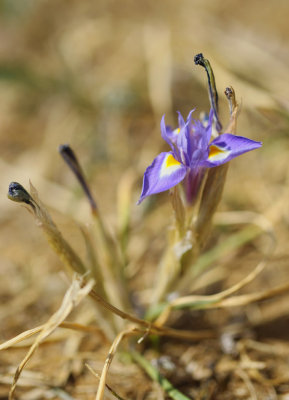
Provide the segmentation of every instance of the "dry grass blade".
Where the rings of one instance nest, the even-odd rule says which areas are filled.
[[[210,338],[215,336],[213,332],[208,330],[198,331],[190,331],[173,329],[171,328],[158,326],[148,321],[139,318],[131,314],[129,314],[119,309],[106,301],[93,290],[91,290],[90,295],[94,300],[109,311],[113,313],[121,318],[135,323],[139,325],[143,328],[150,333],[154,334],[182,339],[190,340],[194,341],[203,338]]]
[[[65,295],[62,303],[60,307],[55,314],[53,314],[50,318],[42,327],[40,333],[37,337],[34,343],[29,350],[25,357],[19,365],[15,373],[12,386],[9,395],[9,400],[12,400],[14,397],[14,393],[16,388],[17,382],[23,369],[36,350],[40,343],[54,331],[64,320],[77,305],[81,302],[83,298],[87,296],[91,290],[94,284],[93,280],[89,281],[85,286],[79,279],[74,279],[71,285],[67,291]]]
[[[121,342],[125,337],[132,336],[139,334],[139,330],[134,328],[130,328],[119,333],[113,342],[109,350],[109,352],[104,365],[100,378],[99,386],[97,391],[96,400],[102,400],[104,395],[104,391],[106,386],[106,380],[109,368],[113,358]]]
[[[41,325],[34,328],[28,330],[16,336],[11,339],[6,341],[0,345],[0,351],[13,347],[35,335],[43,329],[44,325]],[[104,342],[108,341],[106,336],[102,330],[102,329],[97,326],[87,326],[77,323],[67,322],[63,322],[59,324],[59,328],[61,328],[73,330],[90,333],[99,334]]]
[[[190,296],[179,298],[174,301],[166,308],[162,312],[153,326],[158,325],[160,326],[166,322],[172,309],[182,309],[186,308],[201,309],[226,308],[244,306],[256,302],[279,296],[289,291],[289,282],[271,289],[255,293],[247,294],[225,298],[235,290],[239,290],[244,285],[248,283],[263,270],[264,266],[263,262],[257,266],[255,270],[242,281],[226,291],[220,293],[220,294],[209,296]]]
[[[79,257],[63,237],[59,230],[57,228],[53,221],[48,212],[42,203],[39,198],[38,193],[34,186],[30,182],[30,189],[31,195],[35,205],[35,210],[34,214],[37,220],[38,225],[39,225],[45,234],[49,243],[54,250],[58,255],[65,266],[71,271],[71,267],[76,273],[83,274],[87,272],[87,270]]]
[[[232,307],[243,306],[255,302],[264,300],[278,296],[283,294],[289,291],[289,281],[284,284],[276,287],[275,288],[255,293],[236,296],[222,300],[219,302],[205,308],[216,308],[220,307],[221,308]]]
[[[227,289],[219,293],[212,295],[205,296],[199,295],[195,295],[180,297],[170,302],[163,311],[154,323],[160,326],[164,325],[173,309],[192,308],[196,309],[205,307],[209,304],[215,303],[220,301],[231,295],[239,290],[256,278],[264,269],[266,265],[266,261],[261,261],[252,272],[239,282]]]
[[[39,332],[43,329],[44,325],[40,325],[40,326],[33,328],[22,333],[11,339],[6,341],[0,345],[0,351],[12,347],[17,344],[29,338]]]
[[[243,245],[249,242],[260,235],[264,232],[259,227],[253,226],[248,226],[236,233],[232,234],[226,239],[218,245],[200,256],[193,265],[191,265],[185,275],[177,282],[176,286],[176,290],[180,293],[186,292],[190,289],[188,283],[193,282],[195,277],[205,270],[207,268],[215,261],[226,254],[241,247]]]
[[[107,389],[111,392],[113,396],[119,400],[125,400],[120,396],[107,384],[105,385]],[[85,365],[92,374],[93,374],[99,381],[100,377],[93,369],[89,364],[85,364]]]
[[[175,308],[189,308],[191,307],[196,309],[199,308],[206,309],[235,307],[247,305],[255,302],[264,300],[278,296],[285,293],[289,291],[289,281],[284,284],[276,287],[272,289],[261,291],[260,292],[241,295],[228,298],[222,298],[218,300],[214,299],[209,299],[210,296],[200,296],[198,299],[198,296],[188,296],[187,300],[191,297],[194,301],[193,303],[182,303],[184,298],[176,299],[180,300],[177,307],[175,303]],[[204,297],[208,297],[208,300],[204,299]]]

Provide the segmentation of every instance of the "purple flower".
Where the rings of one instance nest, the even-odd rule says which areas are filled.
[[[178,113],[178,119],[179,127],[174,130],[165,125],[164,115],[161,121],[161,134],[163,139],[170,145],[172,151],[160,153],[146,170],[144,175],[142,192],[138,204],[142,202],[147,196],[165,191],[173,187],[183,180],[187,202],[193,203],[196,197],[206,169],[221,165],[242,154],[260,147],[263,143],[254,141],[244,137],[226,133],[219,136],[210,142],[212,132],[213,120],[213,114],[212,109],[206,127],[201,121],[192,119],[192,110],[189,114],[186,123],[180,113]]]

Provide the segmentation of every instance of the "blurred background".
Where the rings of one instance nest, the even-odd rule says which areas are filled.
[[[153,220],[142,220],[145,205],[135,206],[140,193],[143,172],[157,154],[167,148],[160,136],[160,118],[165,113],[167,122],[174,126],[177,122],[176,111],[181,111],[184,116],[196,106],[196,118],[203,111],[209,112],[206,75],[203,69],[193,64],[193,56],[201,51],[209,60],[214,70],[220,101],[221,119],[225,127],[229,120],[229,111],[223,91],[231,84],[242,107],[238,123],[238,134],[263,142],[263,148],[232,161],[220,209],[229,211],[250,210],[264,215],[276,231],[278,260],[270,279],[277,283],[286,277],[285,265],[288,261],[289,198],[288,193],[289,107],[288,52],[289,32],[288,21],[289,1],[175,0],[160,1],[70,0],[1,0],[0,5],[0,298],[1,341],[45,321],[54,310],[66,287],[65,279],[59,279],[60,263],[48,246],[28,212],[6,199],[10,181],[18,181],[28,189],[30,179],[36,187],[42,200],[50,209],[59,227],[80,254],[84,254],[84,245],[76,222],[90,223],[89,208],[76,181],[59,156],[57,148],[60,144],[69,143],[78,155],[103,214],[113,230],[117,223],[117,193],[124,176],[132,176],[133,183],[132,214],[134,234],[131,247],[145,249],[150,243],[156,255],[165,241],[165,230],[171,213],[166,194],[159,195],[157,200],[162,208],[157,205]],[[151,253],[142,265],[150,265],[154,260]],[[144,282],[149,285],[149,275]]]

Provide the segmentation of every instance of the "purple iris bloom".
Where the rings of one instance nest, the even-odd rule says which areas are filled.
[[[171,146],[171,151],[160,153],[146,170],[144,175],[142,192],[138,204],[142,202],[147,196],[165,191],[173,187],[183,181],[187,201],[191,205],[196,198],[206,169],[221,165],[242,154],[260,147],[263,143],[254,141],[244,137],[226,133],[219,136],[210,142],[213,124],[213,111],[211,110],[207,124],[203,124],[201,121],[192,119],[192,110],[185,121],[180,113],[178,113],[178,121],[179,127],[174,130],[165,125],[165,120],[163,115],[161,122],[161,132],[162,138]]]

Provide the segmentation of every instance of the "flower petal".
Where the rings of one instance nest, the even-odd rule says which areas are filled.
[[[191,117],[190,114],[187,120],[187,144],[186,153],[188,161],[188,164],[192,170],[196,168],[202,163],[207,160],[208,156],[208,147],[212,129],[212,118],[213,114],[211,112],[207,122],[205,126],[201,121],[193,119],[193,123],[190,123]]]
[[[181,127],[181,128],[179,133],[177,137],[176,144],[177,150],[179,157],[178,159],[185,165],[189,166],[189,157],[188,149],[190,146],[190,127],[187,123]]]
[[[165,124],[165,115],[163,115],[161,121],[160,125],[161,129],[161,135],[164,140],[172,147],[172,145],[169,135],[170,137],[170,132],[172,131],[169,127],[168,130]]]
[[[180,129],[184,127],[185,123],[184,119],[181,113],[179,112],[181,111],[177,111],[178,117],[178,124]]]
[[[189,112],[189,113],[187,117],[186,124],[191,124],[192,120],[192,113],[197,109],[195,108],[193,109]]]
[[[161,120],[161,135],[164,140],[169,144],[173,151],[175,149],[174,144],[175,146],[178,135],[180,132],[180,128],[177,128],[173,130],[170,126],[166,126],[165,123],[165,116],[163,116]]]
[[[244,137],[230,134],[222,134],[211,142],[209,146],[209,152],[208,159],[202,164],[208,167],[212,167],[217,166],[223,164],[240,155],[244,153],[258,148],[262,146],[261,142],[254,141]]]
[[[165,191],[176,185],[183,180],[186,174],[187,168],[175,159],[172,152],[163,152],[156,157],[150,166],[146,169],[143,180],[143,186],[141,195],[139,200],[137,204],[140,204],[147,196],[161,192]]]

